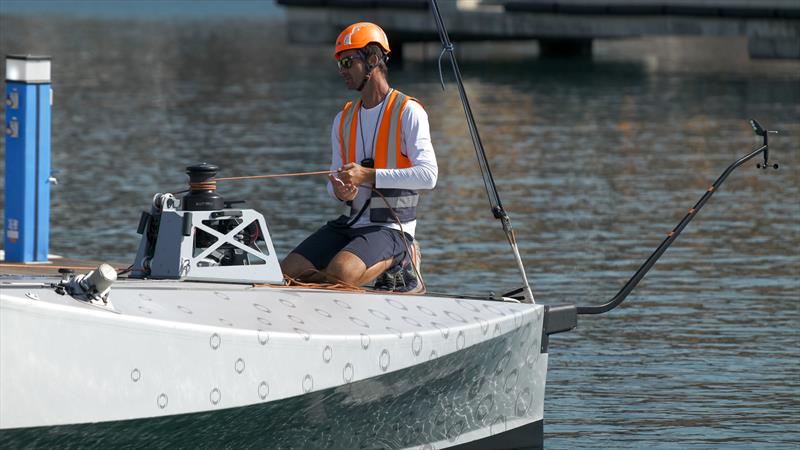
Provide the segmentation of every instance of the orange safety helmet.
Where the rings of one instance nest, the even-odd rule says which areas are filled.
[[[374,43],[380,46],[385,54],[389,54],[390,50],[387,36],[383,30],[377,25],[367,22],[361,22],[350,25],[341,32],[336,40],[334,57],[338,60],[340,53],[347,50],[363,48],[369,44]]]

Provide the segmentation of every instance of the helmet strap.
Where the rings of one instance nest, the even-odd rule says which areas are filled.
[[[376,66],[371,64],[368,57],[363,50],[359,50],[359,54],[360,53],[366,65],[366,73],[362,81],[356,90],[358,91],[362,91],[366,84],[371,78],[372,72]]]

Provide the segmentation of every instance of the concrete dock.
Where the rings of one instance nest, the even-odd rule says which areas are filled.
[[[655,36],[747,36],[749,55],[754,58],[787,58],[800,59],[800,1],[793,0],[478,0],[440,0],[439,5],[453,41],[529,40],[538,42],[541,55],[590,55],[593,40]],[[289,40],[300,43],[328,43],[333,41],[342,28],[356,21],[372,21],[380,24],[391,38],[393,49],[402,49],[402,43],[437,41],[438,37],[426,0],[275,0],[287,9]]]

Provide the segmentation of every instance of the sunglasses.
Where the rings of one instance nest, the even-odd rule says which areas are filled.
[[[363,60],[363,58],[357,55],[353,55],[355,56],[346,56],[341,58],[337,60],[337,65],[339,69],[349,69],[352,67],[354,60],[359,59],[359,60]]]

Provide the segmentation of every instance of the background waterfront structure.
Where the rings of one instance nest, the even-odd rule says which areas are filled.
[[[504,40],[538,40],[541,55],[590,55],[593,40],[650,36],[747,36],[749,55],[756,58],[800,58],[800,3],[793,0],[626,0],[453,0],[441,2],[441,8],[451,24],[448,28],[454,42]],[[425,42],[437,40],[436,30],[431,20],[426,0],[401,0],[381,1],[359,0],[276,0],[288,8],[289,38],[292,42],[315,43],[332,42],[341,29],[356,20],[379,22],[393,41],[393,48],[400,48],[404,42]]]

